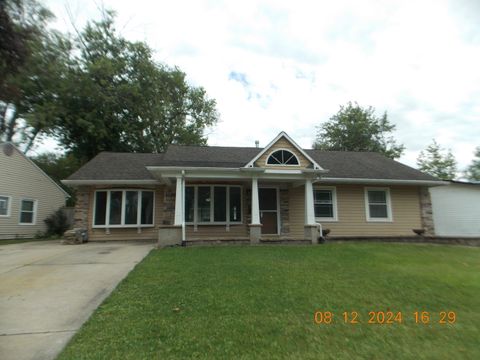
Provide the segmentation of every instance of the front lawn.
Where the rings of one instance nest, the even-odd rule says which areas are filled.
[[[140,263],[97,310],[62,353],[59,359],[168,359],[172,358],[235,359],[359,359],[480,359],[480,249],[471,247],[368,243],[333,244],[318,246],[197,247],[156,250]],[[397,321],[392,324],[368,324],[370,311],[392,311]],[[333,312],[332,324],[316,324],[313,317],[316,311]],[[441,311],[456,312],[456,321],[452,324],[439,324]],[[429,323],[415,324],[414,311],[429,312]],[[349,312],[348,321],[357,311],[359,324],[344,323],[343,311]],[[375,313],[375,320],[382,323],[382,315]]]

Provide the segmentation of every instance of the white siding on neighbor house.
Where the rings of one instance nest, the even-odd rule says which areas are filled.
[[[430,188],[430,191],[432,203],[433,217],[436,235],[443,236],[480,236],[480,185],[458,184],[453,183],[449,185]]]
[[[6,239],[20,237],[33,237],[38,232],[42,232],[46,230],[44,219],[59,208],[65,205],[66,195],[53,181],[34,164],[15,148],[9,157],[3,152],[4,143],[0,147],[0,195],[10,197],[10,205],[9,217],[0,216],[0,239]],[[20,212],[21,202],[23,199],[28,200],[35,200],[34,224],[20,225]]]

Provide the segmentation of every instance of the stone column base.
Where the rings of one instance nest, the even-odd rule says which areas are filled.
[[[317,225],[305,225],[304,228],[304,232],[305,240],[307,240],[311,241],[312,244],[318,244],[318,237],[321,236],[318,232],[318,228]]]
[[[258,244],[260,243],[262,224],[249,224],[250,232],[250,243],[253,244]]]
[[[158,235],[158,247],[162,247],[174,245],[181,245],[182,241],[182,227],[179,225],[167,225],[163,226],[159,226]]]

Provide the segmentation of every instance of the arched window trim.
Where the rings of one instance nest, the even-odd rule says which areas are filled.
[[[277,166],[283,166],[296,167],[300,166],[300,161],[297,155],[289,149],[285,148],[276,148],[272,150],[267,157],[266,164],[266,165]],[[297,164],[283,164],[269,163],[270,158],[274,152],[281,151],[281,150],[286,151],[292,154],[295,159],[297,160]]]

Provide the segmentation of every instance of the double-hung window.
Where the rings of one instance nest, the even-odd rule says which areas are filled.
[[[144,227],[153,226],[154,210],[154,191],[148,190],[121,190],[114,189],[110,190],[99,190],[95,192],[94,217],[94,227]]]
[[[10,204],[11,198],[8,196],[0,195],[0,217],[9,217],[10,215]]]
[[[36,212],[36,202],[35,200],[27,199],[23,199],[21,200],[20,211],[20,217],[19,224],[24,225],[33,225],[35,224]]]
[[[314,188],[314,202],[315,216],[318,220],[323,221],[337,221],[336,191],[335,187],[331,187],[327,188]]]
[[[215,224],[238,223],[242,223],[242,199],[240,186],[222,185],[197,185],[193,186],[186,186],[185,191],[185,223],[206,224]]]
[[[367,217],[367,221],[380,221],[378,222],[387,221],[392,221],[392,214],[391,205],[390,192],[388,188],[366,188],[365,191],[366,213]]]

